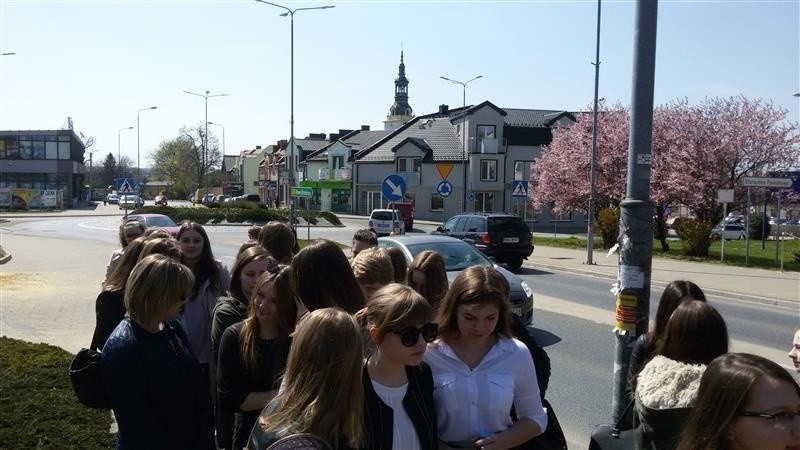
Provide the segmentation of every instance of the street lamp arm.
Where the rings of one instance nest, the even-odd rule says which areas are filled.
[[[205,95],[196,93],[185,90],[182,92],[189,94],[205,98],[208,97]]]
[[[295,12],[290,9],[290,8],[280,5],[262,0],[254,0],[257,2],[266,4],[281,8],[287,11],[288,13],[292,14]]]
[[[205,97],[209,98],[218,97],[229,96],[229,94],[225,93],[226,94],[222,94],[208,95]]]
[[[334,8],[336,6],[334,5],[325,5],[327,6],[313,7],[298,8],[293,11],[294,12],[306,10],[326,9]]]

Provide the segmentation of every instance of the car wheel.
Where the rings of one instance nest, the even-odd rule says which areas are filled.
[[[516,258],[518,259],[512,259],[507,262],[508,266],[512,271],[516,271],[520,269],[524,260],[521,258]]]

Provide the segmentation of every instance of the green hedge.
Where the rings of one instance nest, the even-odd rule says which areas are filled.
[[[188,207],[148,206],[138,209],[133,213],[142,214],[161,214],[169,216],[177,223],[188,220],[202,224],[226,222],[231,223],[249,223],[260,224],[275,220],[284,222],[288,222],[288,211],[284,209],[273,209],[251,202],[238,201],[240,202],[225,202],[221,204],[212,204],[208,207],[200,206]],[[336,215],[330,212],[322,212],[307,210],[297,210],[296,215],[316,226],[319,216],[336,225],[341,225],[341,222]]]
[[[109,432],[111,424],[110,411],[87,408],[78,402],[72,389],[67,370],[73,355],[59,348],[45,344],[34,344],[0,336],[0,427],[0,448],[13,449],[53,448],[66,449],[109,449],[115,446],[115,436]]]

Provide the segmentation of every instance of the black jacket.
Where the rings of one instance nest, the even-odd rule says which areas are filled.
[[[416,431],[422,450],[438,450],[438,429],[433,397],[433,383],[431,369],[424,361],[420,366],[406,366],[406,372],[408,380],[408,388],[402,403]],[[393,436],[393,410],[382,401],[375,391],[365,364],[363,371],[363,380],[365,401],[364,418],[366,442],[364,450],[392,450]]]

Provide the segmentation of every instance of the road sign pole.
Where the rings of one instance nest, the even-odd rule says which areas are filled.
[[[751,190],[749,186],[747,188],[747,210],[745,216],[746,224],[745,222],[746,234],[746,253],[745,266],[749,266],[750,244],[750,219],[751,197]]]
[[[723,219],[722,224],[721,247],[721,256],[720,261],[722,262],[724,261],[725,245],[726,238],[725,237],[725,233],[727,222],[727,203],[723,203]]]

